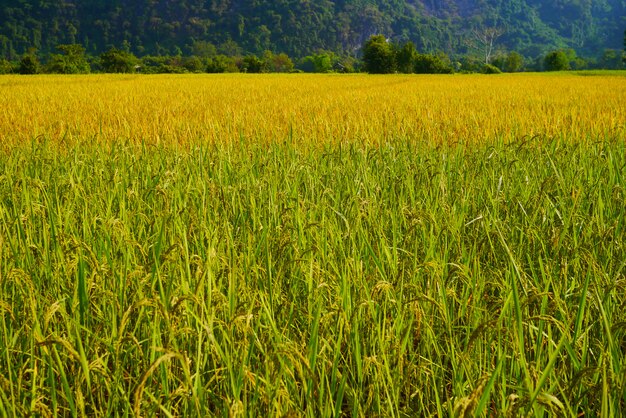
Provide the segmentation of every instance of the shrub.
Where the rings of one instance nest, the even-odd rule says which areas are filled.
[[[518,72],[523,70],[524,66],[524,57],[520,54],[514,51],[512,51],[505,55],[501,55],[495,58],[491,63],[495,66],[500,70],[504,72]]]
[[[501,74],[502,72],[499,68],[494,65],[488,64],[484,64],[481,70],[481,73],[486,74]]]
[[[0,59],[0,74],[9,74],[15,72],[15,67],[13,63],[5,59]]]
[[[63,74],[85,74],[91,71],[90,65],[85,54],[85,48],[78,44],[71,44],[67,45],[59,45],[56,47],[62,54],[52,54],[50,60],[46,68],[47,72]]]
[[[197,56],[191,56],[183,59],[182,63],[182,67],[189,72],[196,73],[200,73],[204,71],[205,65],[201,59]]]
[[[230,57],[223,55],[218,55],[213,58],[209,59],[206,68],[206,73],[226,73],[239,72],[239,68],[238,68],[234,59]]]
[[[417,54],[415,58],[414,72],[418,74],[450,74],[454,72],[448,56],[428,54]]]
[[[336,61],[334,54],[330,53],[323,52],[323,53],[314,54],[303,58],[300,67],[304,72],[315,73],[326,73],[332,71],[333,67],[333,61]]]
[[[546,55],[544,62],[544,69],[547,71],[565,71],[570,69],[570,60],[567,54],[563,51],[553,51]]]
[[[21,74],[38,74],[40,71],[40,63],[37,57],[33,54],[25,54],[21,59],[19,64],[18,71]]]
[[[139,61],[135,55],[127,51],[116,49],[118,48],[111,48],[106,52],[102,53],[100,56],[100,64],[103,71],[109,73],[131,73],[135,72]]]
[[[263,61],[254,55],[248,55],[243,58],[242,67],[242,72],[253,73],[261,73],[265,71],[265,65]]]
[[[275,54],[270,51],[265,51],[263,58],[264,65],[267,71],[274,73],[288,73],[294,69],[294,65],[292,61],[286,53]]]

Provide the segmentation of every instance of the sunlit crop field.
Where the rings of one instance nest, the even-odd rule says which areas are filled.
[[[497,76],[233,75],[0,77],[0,416],[240,416],[313,417],[514,416],[615,417],[626,411],[626,78],[622,76],[530,75]]]
[[[97,76],[0,77],[0,136],[4,144],[25,141],[34,138],[47,138],[53,141],[83,139],[108,142],[122,140],[167,145],[201,141],[223,143],[242,140],[260,142],[290,141],[302,145],[308,143],[325,144],[345,141],[363,144],[378,144],[397,139],[417,140],[429,143],[482,142],[497,138],[506,141],[537,135],[550,138],[585,139],[624,135],[626,115],[626,85],[624,76],[597,77],[529,75],[491,77],[478,75],[468,76],[423,76],[265,75],[118,76],[103,75]]]

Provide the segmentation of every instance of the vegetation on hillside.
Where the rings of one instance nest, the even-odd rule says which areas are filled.
[[[411,41],[419,52],[432,54],[442,52],[450,56],[471,55],[484,56],[486,47],[494,54],[516,51],[529,59],[542,57],[551,50],[572,49],[580,56],[597,59],[608,49],[619,50],[626,21],[626,3],[619,0],[562,0],[555,2],[535,0],[447,0],[441,1],[417,0],[329,0],[311,1],[289,0],[268,1],[198,0],[38,0],[0,1],[0,57],[15,61],[34,47],[43,54],[56,53],[57,45],[81,44],[89,55],[97,56],[112,47],[128,50],[138,56],[244,56],[248,54],[261,55],[267,50],[286,54],[297,59],[323,51],[331,51],[340,56],[356,56],[370,35],[381,34],[393,42],[401,44]]]

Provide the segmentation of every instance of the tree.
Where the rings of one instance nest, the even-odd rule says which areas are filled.
[[[471,30],[471,36],[469,40],[469,47],[480,50],[484,56],[485,60],[484,61],[485,64],[490,64],[496,40],[504,34],[504,30],[502,28],[494,27],[485,27]]]
[[[535,57],[562,45],[575,45],[578,51],[588,53],[606,48],[618,49],[624,35],[624,0],[563,0],[553,1],[527,0],[436,0],[420,1],[382,0],[279,0],[238,0],[146,0],[133,2],[129,0],[91,0],[87,1],[65,0],[5,0],[0,7],[0,57],[10,60],[19,60],[20,54],[32,45],[37,45],[42,54],[56,53],[56,44],[82,42],[88,51],[99,55],[111,45],[121,48],[124,40],[132,42],[132,53],[146,55],[175,55],[177,46],[188,54],[210,59],[219,54],[239,57],[249,53],[262,54],[263,50],[286,52],[290,57],[311,55],[321,48],[334,51],[340,55],[354,56],[372,33],[393,33],[394,39],[413,40],[418,50],[445,50],[456,55],[467,53],[465,43],[473,42],[473,52],[480,56],[483,63],[493,58],[504,35],[498,39],[498,28],[507,28],[506,45],[526,56]],[[459,39],[459,33],[465,33],[464,39]]]
[[[210,42],[206,41],[194,41],[191,47],[192,56],[193,55],[204,58],[209,58],[213,57],[217,55],[217,49],[215,45]]]
[[[254,55],[248,55],[243,58],[243,66],[242,71],[249,73],[261,73],[265,71],[265,65],[263,61]]]
[[[372,35],[366,42],[363,47],[363,61],[365,69],[368,73],[379,74],[394,73],[396,66],[394,50],[383,35]]]
[[[220,44],[219,48],[219,52],[221,55],[225,55],[229,57],[238,57],[242,55],[242,49],[237,43],[231,39],[229,39],[221,44]]]
[[[507,72],[518,72],[522,70],[524,66],[524,59],[522,55],[512,50],[506,57],[503,70]]]
[[[414,72],[414,64],[417,53],[416,49],[413,43],[409,41],[402,46],[396,53],[396,58],[397,68],[400,73],[404,73],[406,74]]]
[[[500,74],[503,72],[497,66],[490,64],[483,64],[481,71],[484,74]]]
[[[101,54],[100,57],[100,64],[104,72],[111,73],[131,73],[135,72],[138,60],[132,53],[112,47],[108,51]]]
[[[570,69],[570,61],[567,54],[563,50],[549,52],[544,59],[544,69],[547,71],[565,71]]]
[[[570,61],[570,68],[576,70],[581,70],[586,69],[589,65],[590,64],[586,59],[577,56],[573,61]]]
[[[189,72],[194,73],[202,73],[205,69],[205,63],[197,56],[189,56],[191,57],[186,57],[182,59],[182,67]]]
[[[350,56],[340,57],[336,58],[336,62],[333,64],[333,68],[337,71],[343,73],[353,73],[359,71],[361,63],[357,58]]]
[[[82,74],[89,73],[91,69],[89,64],[85,55],[85,49],[82,45],[76,44],[70,44],[66,45],[59,45],[56,47],[62,54],[52,54],[47,67],[48,72],[64,74]]]
[[[18,69],[18,74],[38,74],[40,71],[40,63],[37,57],[34,52],[30,52],[24,55],[23,55],[20,61]]]
[[[0,59],[0,74],[9,74],[14,72],[15,70],[13,63],[5,59]]]
[[[232,73],[239,72],[239,69],[236,64],[234,58],[230,57],[221,54],[209,59],[206,68],[206,73]]]
[[[310,55],[303,58],[299,66],[304,72],[319,73],[326,73],[332,71],[333,67],[333,62],[336,61],[336,58],[332,52],[321,52],[316,54]]]
[[[415,54],[414,72],[418,74],[449,74],[453,73],[453,69],[449,59],[445,54],[436,55],[430,54]]]
[[[267,70],[274,73],[284,73],[292,71],[294,69],[294,65],[291,59],[285,53],[275,54],[270,51],[265,51],[263,57],[263,61]]]
[[[180,73],[184,72],[183,68],[177,67],[172,65],[172,57],[168,56],[152,56],[148,55],[141,58],[140,64],[142,73],[146,74],[169,73]]]
[[[458,71],[465,73],[471,73],[480,72],[483,65],[484,65],[483,60],[471,55],[467,55],[460,57],[459,62],[459,66]]]
[[[494,58],[491,64],[497,67],[502,71],[507,72],[518,72],[522,70],[524,66],[524,59],[522,55],[514,51],[512,51],[505,55],[500,55]]]
[[[620,57],[620,51],[612,49],[605,49],[600,57],[598,64],[599,64],[600,68],[607,69],[620,69],[622,64],[622,57]]]

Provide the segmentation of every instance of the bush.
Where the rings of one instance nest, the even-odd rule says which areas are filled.
[[[223,55],[217,55],[216,57],[209,59],[206,68],[206,73],[216,73],[239,72],[239,68],[238,68],[234,59]]]
[[[332,52],[328,53],[324,52],[304,57],[301,62],[299,66],[304,72],[315,73],[327,73],[333,71],[333,62],[337,60]]]
[[[204,72],[204,63],[199,58],[194,56],[184,58],[180,56],[169,56],[145,56],[141,58],[141,72],[147,74],[179,74],[189,72]]]
[[[524,57],[520,54],[512,50],[508,55],[505,62],[505,66],[504,70],[508,72],[518,72],[523,70],[524,66]]]
[[[243,58],[242,65],[242,71],[249,73],[261,73],[266,71],[264,62],[255,55],[248,55]]]
[[[112,48],[100,55],[100,64],[103,71],[109,73],[131,73],[135,72],[139,61],[135,55],[127,51],[116,49],[118,48]]]
[[[205,68],[204,62],[197,56],[191,56],[183,59],[182,63],[182,67],[189,72],[194,73],[199,73],[204,72]]]
[[[270,51],[265,51],[263,58],[264,65],[267,71],[274,73],[288,73],[294,69],[294,65],[292,61],[286,53],[275,54]]]
[[[14,72],[15,72],[15,67],[13,63],[5,59],[0,59],[0,74],[10,74]]]
[[[502,72],[499,68],[493,65],[489,64],[484,64],[481,70],[481,73],[486,74],[501,74]]]
[[[460,66],[459,71],[465,73],[474,73],[479,72],[484,64],[484,60],[482,60],[472,56],[464,56],[459,59]]]
[[[518,72],[523,70],[524,66],[524,57],[520,54],[514,51],[512,51],[505,55],[501,55],[495,58],[491,63],[495,66],[500,70],[504,72]]]
[[[623,68],[622,61],[621,51],[613,49],[605,49],[600,57],[598,63],[601,69],[607,69],[618,70]]]
[[[423,54],[417,54],[415,58],[414,72],[418,74],[449,74],[453,73],[453,68],[448,57],[443,55]]]
[[[90,73],[91,70],[90,65],[85,54],[85,48],[78,44],[72,44],[68,45],[59,45],[56,47],[62,54],[52,54],[49,62],[45,71],[52,73],[65,74],[85,74]]]
[[[565,71],[570,69],[570,60],[567,54],[563,51],[553,51],[546,55],[544,62],[544,69],[547,71]]]
[[[23,74],[38,74],[40,71],[40,63],[37,57],[33,54],[26,54],[21,58],[18,69],[18,73]]]
[[[151,74],[166,73],[168,72],[165,67],[167,67],[167,57],[163,56],[157,56],[145,55],[140,60],[140,72],[147,74]]]

